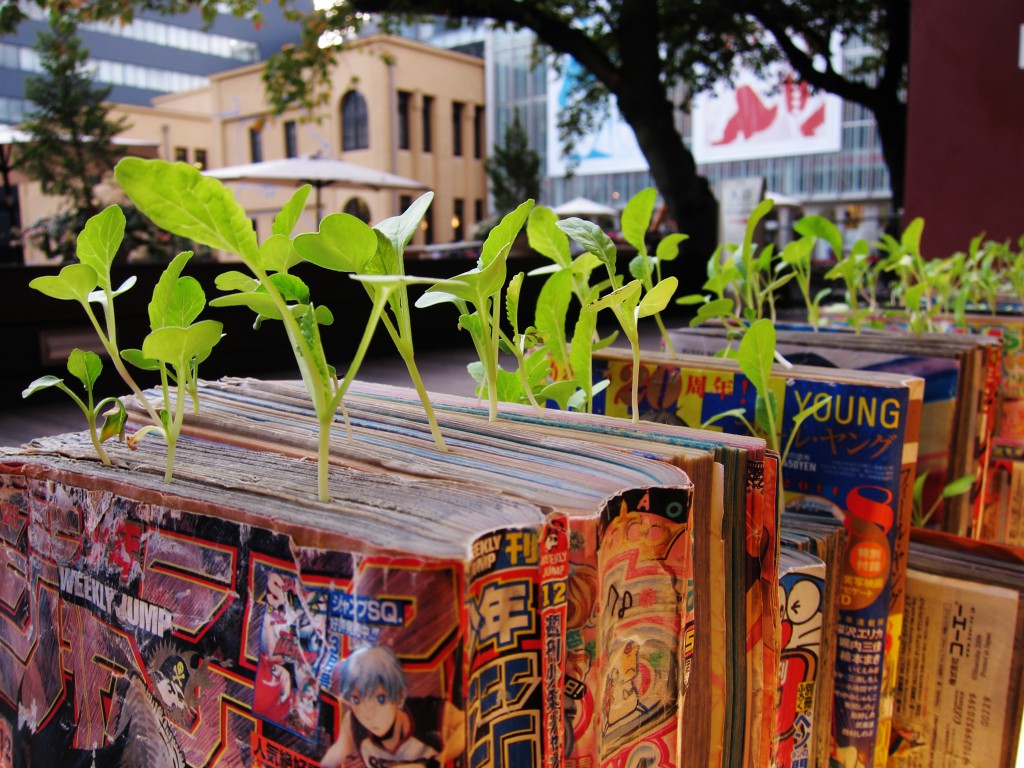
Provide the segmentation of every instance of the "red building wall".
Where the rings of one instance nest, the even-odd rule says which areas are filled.
[[[917,215],[925,218],[922,254],[943,257],[967,247],[971,238],[983,231],[993,240],[1016,239],[1024,233],[1024,69],[1020,69],[1021,27],[1024,22],[1024,0],[931,0],[913,3],[908,98],[908,143],[904,225]]]

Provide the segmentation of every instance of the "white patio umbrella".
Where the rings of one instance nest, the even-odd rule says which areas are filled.
[[[560,216],[596,216],[601,215],[614,216],[618,214],[617,210],[609,206],[604,205],[584,197],[578,197],[551,209],[554,213]]]
[[[321,189],[326,186],[335,186],[375,190],[384,189],[425,190],[428,186],[416,180],[342,160],[312,156],[304,156],[223,167],[204,171],[206,175],[225,181],[241,181],[282,185],[293,185],[310,184],[315,188],[317,220],[321,219]]]

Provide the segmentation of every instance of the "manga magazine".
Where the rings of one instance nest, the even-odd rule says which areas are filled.
[[[840,589],[839,653],[836,667],[833,760],[844,768],[871,768],[885,763],[899,645],[912,494],[924,380],[909,376],[796,366],[772,375],[772,387],[783,413],[782,441],[789,440],[794,414],[820,399],[827,402],[797,430],[785,462],[783,495],[788,509],[812,512],[842,520],[849,536]],[[749,422],[754,423],[754,391],[733,361],[689,355],[674,357],[650,355],[642,359],[640,414],[698,427],[714,415],[744,408]],[[600,409],[611,415],[629,415],[632,361],[611,349],[595,354],[595,378],[610,379]],[[741,422],[727,418],[718,423],[728,431],[745,431]]]
[[[495,755],[510,755],[516,765],[555,765],[541,725],[547,716],[560,724],[561,679],[560,652],[567,542],[564,522],[538,506],[433,481],[337,470],[333,503],[305,502],[297,489],[311,478],[306,462],[185,439],[179,445],[178,478],[172,486],[160,481],[151,441],[134,454],[114,447],[119,467],[102,469],[90,456],[85,436],[66,436],[46,449],[0,454],[0,554],[6,575],[0,583],[0,743],[12,766],[275,766],[457,766],[494,764]],[[219,478],[216,489],[201,480],[209,471]]]

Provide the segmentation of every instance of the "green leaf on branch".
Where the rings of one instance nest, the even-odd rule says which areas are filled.
[[[22,391],[21,398],[26,398],[39,391],[63,384],[63,379],[52,375],[45,375],[34,380]]]
[[[678,256],[679,250],[679,245],[688,238],[688,235],[677,233],[671,233],[660,240],[656,248],[656,256],[658,260],[663,262],[675,260]]]
[[[181,369],[191,360],[209,351],[221,340],[223,325],[219,321],[205,320],[188,327],[166,327],[155,330],[145,337],[142,347],[143,354],[147,357]]]
[[[844,251],[843,238],[839,230],[833,222],[821,216],[815,215],[806,215],[793,224],[794,230],[804,238],[810,237],[824,240],[830,247],[836,258],[840,260]]]
[[[305,210],[306,203],[312,188],[308,183],[297,189],[292,196],[275,217],[272,227],[272,236],[279,235],[289,237]]]
[[[753,323],[747,330],[740,343],[737,358],[740,369],[758,393],[768,392],[770,388],[770,381],[776,346],[776,330],[769,319],[762,319]]]
[[[638,317],[647,317],[662,311],[668,306],[678,286],[678,279],[673,275],[661,281],[645,294],[638,308]]]

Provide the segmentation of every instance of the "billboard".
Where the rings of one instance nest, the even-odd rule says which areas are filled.
[[[570,168],[577,175],[647,171],[648,164],[636,140],[633,130],[620,115],[614,97],[610,97],[609,113],[596,130],[580,138],[572,154],[566,154],[558,135],[558,120],[572,101],[580,95],[586,72],[574,59],[569,58],[563,72],[552,66],[548,67],[547,100],[547,176],[552,177],[564,177]]]
[[[692,117],[692,153],[699,164],[816,153],[838,152],[841,148],[842,102],[838,97],[812,90],[791,71],[778,70],[778,75],[769,79],[759,78],[751,71],[743,69],[739,72],[732,84],[720,84],[712,91],[700,94],[694,99]]]

